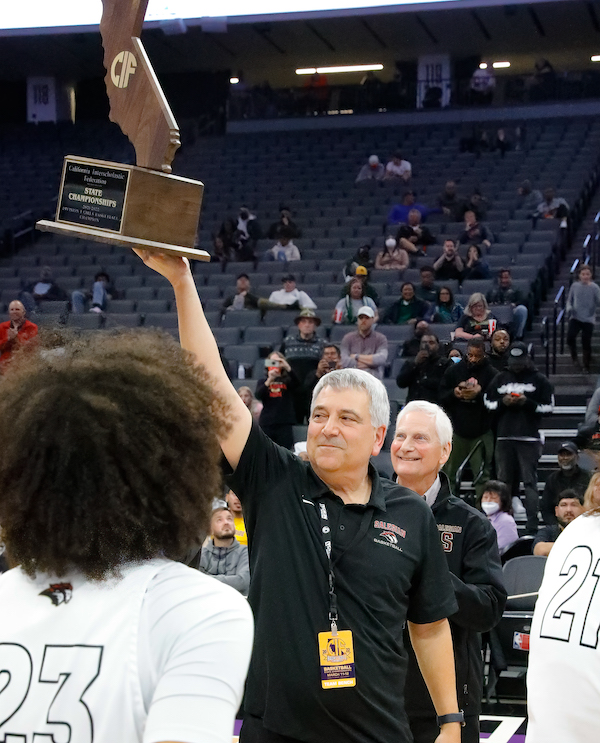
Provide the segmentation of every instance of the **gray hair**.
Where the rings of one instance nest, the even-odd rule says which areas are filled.
[[[483,305],[486,313],[486,315],[489,314],[489,306],[486,298],[484,294],[479,292],[474,292],[469,298],[467,306],[465,309],[464,314],[472,317],[472,305],[480,301]]]
[[[396,422],[396,428],[404,416],[411,412],[420,412],[434,419],[437,434],[440,444],[444,446],[451,444],[453,435],[453,428],[450,419],[441,407],[433,403],[423,400],[413,400],[405,405],[405,407],[398,414]]]
[[[366,371],[355,369],[342,369],[329,372],[320,379],[313,391],[311,405],[311,416],[317,398],[323,388],[328,387],[337,390],[353,389],[366,391],[369,400],[369,409],[372,425],[376,428],[383,426],[387,428],[390,418],[390,405],[387,392],[382,382]]]

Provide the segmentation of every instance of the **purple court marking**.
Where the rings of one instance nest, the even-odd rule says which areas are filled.
[[[512,736],[507,743],[525,743],[525,736],[520,734]],[[491,735],[491,733],[480,733],[480,740],[487,740]]]
[[[236,719],[234,725],[234,736],[239,736],[240,731],[242,726],[242,720],[240,719]]]

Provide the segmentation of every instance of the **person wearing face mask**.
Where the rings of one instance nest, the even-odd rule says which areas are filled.
[[[498,374],[484,395],[484,402],[489,411],[497,414],[497,439],[495,455],[498,479],[506,483],[512,492],[514,510],[516,502],[520,507],[519,482],[524,482],[528,533],[535,535],[538,529],[538,513],[537,466],[542,450],[542,442],[539,430],[542,416],[551,413],[554,407],[553,386],[545,375],[537,371],[524,343],[515,341],[510,347],[507,371]]]
[[[405,249],[399,246],[395,238],[390,236],[386,239],[384,249],[377,254],[375,264],[375,269],[404,271],[409,266],[409,256]]]
[[[492,416],[484,404],[484,394],[496,375],[496,371],[491,365],[485,354],[485,346],[483,340],[473,339],[468,343],[466,358],[450,365],[440,382],[439,402],[450,418],[454,429],[452,451],[444,469],[450,480],[451,487],[455,489],[455,478],[457,470],[476,444],[481,443],[471,458],[470,465],[475,483],[475,489],[478,499],[482,496],[485,482],[490,478],[492,461],[494,450],[494,440],[492,430]]]
[[[548,525],[556,524],[555,506],[559,494],[564,490],[569,489],[574,490],[583,496],[588,486],[591,476],[590,472],[579,467],[578,462],[578,450],[576,444],[571,441],[561,443],[557,456],[559,469],[552,472],[547,479],[541,499],[540,508],[544,523]]]
[[[505,484],[498,480],[489,480],[485,484],[481,502],[481,508],[496,531],[499,553],[503,554],[509,546],[518,539],[518,533],[517,526],[512,514],[511,495]]]

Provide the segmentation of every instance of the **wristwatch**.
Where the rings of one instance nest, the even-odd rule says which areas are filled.
[[[437,716],[437,722],[438,728],[447,723],[460,722],[461,726],[465,726],[464,712],[461,710],[457,713],[453,713]]]

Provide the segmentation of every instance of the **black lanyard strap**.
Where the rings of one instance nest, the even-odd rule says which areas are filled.
[[[329,620],[331,623],[332,636],[337,636],[338,605],[335,589],[335,577],[331,555],[332,549],[331,532],[331,528],[326,505],[320,501],[319,508],[321,527],[321,534],[327,559],[328,565],[329,603]]]

